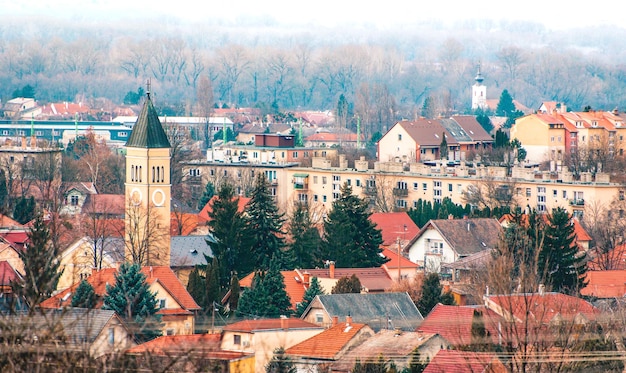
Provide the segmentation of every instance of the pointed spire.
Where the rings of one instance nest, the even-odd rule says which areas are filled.
[[[481,84],[482,83],[484,79],[481,74],[480,67],[480,63],[479,61],[477,68],[477,74],[475,78],[475,81],[479,84]]]
[[[146,148],[170,148],[171,146],[151,100],[150,91],[150,80],[147,84],[146,100],[126,144],[127,147]]]

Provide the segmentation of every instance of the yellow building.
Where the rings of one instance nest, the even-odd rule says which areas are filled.
[[[171,193],[170,170],[170,144],[150,97],[148,92],[144,105],[126,145],[126,181],[125,185],[126,205],[125,224],[126,260],[143,265],[170,265],[170,215]]]

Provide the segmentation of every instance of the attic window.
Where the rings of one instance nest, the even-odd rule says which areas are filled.
[[[192,255],[196,255],[198,254],[198,250],[196,249],[191,249],[190,252]]]
[[[439,135],[438,134],[434,134],[435,137],[438,138],[439,138]]]

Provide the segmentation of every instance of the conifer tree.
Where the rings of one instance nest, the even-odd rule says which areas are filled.
[[[490,334],[486,328],[485,325],[482,312],[474,309],[471,327],[471,340],[469,348],[473,351],[480,352],[484,352],[489,350],[490,346]]]
[[[215,187],[213,183],[209,181],[205,186],[203,193],[198,202],[198,210],[202,210],[215,194]]]
[[[422,288],[422,294],[416,305],[421,314],[425,317],[438,303],[447,304],[454,304],[454,300],[449,293],[443,294],[442,291],[442,287],[440,283],[439,275],[436,273],[430,273],[425,276]]]
[[[448,153],[449,151],[446,137],[445,133],[446,132],[442,133],[442,139],[440,145],[440,150],[439,148],[440,154],[440,159],[446,161],[448,158]]]
[[[290,298],[285,289],[284,278],[279,269],[277,259],[272,259],[270,263],[270,268],[263,274],[259,271],[256,272],[252,282],[252,286],[244,291],[239,299],[238,311],[239,315],[275,318],[283,315],[288,316],[292,313]]]
[[[23,280],[12,283],[12,289],[15,294],[24,300],[31,310],[42,301],[50,297],[55,290],[59,279],[62,273],[59,269],[60,265],[58,258],[59,253],[51,243],[51,237],[49,229],[44,220],[43,216],[40,212],[35,218],[33,224],[28,233],[28,243],[24,250],[20,250],[18,254],[24,266],[24,275]]]
[[[217,197],[210,202],[212,205],[209,214],[210,220],[208,224],[210,230],[217,242],[211,245],[212,252],[220,264],[219,278],[222,287],[228,287],[231,274],[233,272],[245,274],[252,272],[254,268],[254,261],[252,256],[249,252],[249,245],[245,230],[245,220],[242,214],[238,209],[239,199],[235,194],[233,185],[225,181],[218,190]]]
[[[246,223],[247,221],[246,231],[251,241],[251,256],[256,258],[255,268],[265,270],[269,268],[270,261],[274,258],[281,261],[280,267],[283,268],[282,257],[282,250],[285,246],[282,228],[284,221],[284,215],[280,213],[271,193],[269,183],[264,173],[259,173],[255,180],[255,184],[251,194],[251,199],[246,210],[247,214]]]
[[[321,286],[319,281],[316,277],[312,277],[310,281],[310,285],[305,292],[302,302],[298,303],[296,310],[296,316],[299,317],[302,315],[309,305],[312,300],[318,295],[322,295],[325,294],[324,290]]]
[[[36,204],[33,196],[28,197],[20,197],[15,204],[13,211],[13,218],[21,224],[25,224],[34,219],[36,214]]]
[[[292,361],[290,357],[285,354],[285,349],[282,347],[274,349],[272,358],[266,366],[266,373],[296,373],[297,370]]]
[[[228,301],[229,303],[229,310],[234,311],[238,308],[238,304],[240,296],[240,285],[236,272],[233,272],[230,283],[230,296]]]
[[[74,307],[86,308],[91,309],[95,307],[97,299],[97,296],[94,289],[90,283],[85,280],[82,280],[76,290],[72,298],[71,302],[71,306]]]
[[[132,264],[124,261],[115,275],[115,284],[111,285],[107,284],[103,308],[115,311],[127,324],[131,332],[138,341],[147,341],[161,335],[161,322],[160,318],[156,313],[158,310],[155,294],[150,291],[146,280],[146,276],[141,272],[139,264]]]
[[[286,269],[301,268],[313,268],[321,262],[320,252],[321,239],[319,231],[311,221],[310,212],[307,204],[298,203],[295,208],[291,217],[289,226],[289,230],[292,240],[288,253],[289,260],[286,264]]]
[[[361,284],[359,279],[354,273],[349,277],[343,277],[339,279],[335,285],[331,290],[332,295],[333,294],[361,293]]]
[[[220,288],[219,273],[220,272],[219,263],[216,257],[213,258],[210,264],[207,264],[205,278],[205,310],[207,311],[211,310],[215,302],[219,302],[221,292]]]
[[[548,217],[548,222],[545,227],[543,244],[540,249],[537,267],[540,282],[549,287],[554,291],[570,294],[576,294],[585,284],[586,263],[584,255],[580,254],[575,241],[575,235],[573,222],[571,220],[571,215],[563,208],[560,207],[553,210]]]
[[[346,268],[371,267],[378,267],[385,263],[387,259],[379,255],[382,242],[381,232],[369,218],[371,214],[368,210],[367,202],[352,194],[352,188],[345,182],[341,188],[341,196],[333,202],[332,209],[324,223],[324,237],[322,245],[322,259],[335,261],[337,267]]]
[[[256,317],[261,316],[262,312],[260,311],[260,307],[267,302],[261,284],[264,275],[259,271],[256,271],[253,276],[250,287],[244,289],[239,299],[237,310],[237,314],[243,317]]]
[[[197,265],[192,271],[189,276],[187,287],[187,290],[192,297],[196,302],[202,309],[206,309],[206,300],[205,281],[204,277],[200,273]]]
[[[422,359],[418,348],[415,348],[412,352],[410,356],[409,364],[408,364],[407,368],[402,371],[404,373],[422,373],[425,369],[428,364],[428,358],[425,362]]]

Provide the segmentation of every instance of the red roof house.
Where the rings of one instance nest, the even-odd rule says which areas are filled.
[[[400,240],[401,244],[404,246],[419,233],[420,229],[410,217],[407,212],[383,212],[378,213],[374,213],[370,215],[370,220],[377,225],[375,227],[381,230],[383,241],[383,246],[390,246],[396,244]]]

